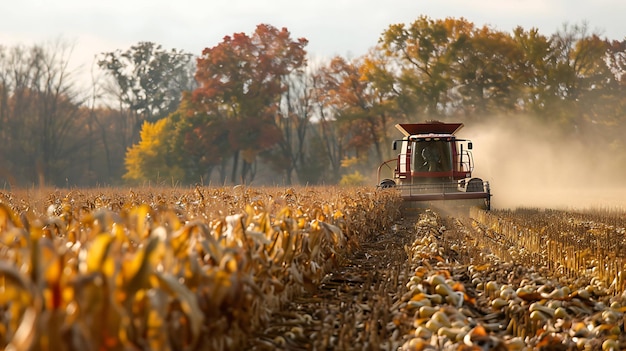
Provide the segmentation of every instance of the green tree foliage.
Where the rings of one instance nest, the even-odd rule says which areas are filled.
[[[579,124],[589,117],[589,113],[603,104],[603,94],[610,91],[611,86],[615,84],[616,78],[605,61],[609,52],[609,43],[600,39],[597,35],[588,33],[586,25],[570,26],[564,25],[563,29],[552,36],[551,47],[554,56],[552,73],[548,91],[551,98],[551,104],[546,107],[551,115],[563,122],[569,124]]]
[[[188,182],[201,182],[205,179],[210,179],[213,171],[216,167],[220,172],[219,178],[222,185],[225,180],[225,174],[226,162],[232,154],[228,139],[228,129],[223,120],[209,113],[195,113],[188,106],[188,99],[185,99],[179,110],[170,116],[171,123],[173,130],[172,142],[177,164],[186,171],[184,180]]]
[[[620,50],[611,51],[611,47],[619,48],[595,34],[589,34],[585,25],[567,26],[550,37],[542,36],[535,28],[526,31],[519,27],[511,34],[486,27],[476,28],[472,23],[462,19],[433,20],[423,16],[409,25],[399,24],[390,26],[381,37],[379,46],[385,55],[396,62],[397,69],[389,71],[395,78],[394,89],[398,105],[407,116],[439,117],[460,116],[467,118],[499,113],[529,113],[563,125],[578,125],[592,119],[597,120],[603,118],[592,111],[602,111],[604,115],[613,115],[605,106],[617,106],[610,102],[619,88],[620,71]]]
[[[306,39],[292,40],[286,28],[280,30],[269,25],[260,24],[251,36],[242,33],[226,36],[222,42],[214,47],[205,49],[198,60],[196,78],[200,85],[191,96],[194,113],[206,113],[222,120],[221,126],[227,129],[233,160],[232,164],[231,181],[235,183],[240,181],[249,182],[254,178],[254,168],[257,155],[261,152],[269,149],[279,142],[282,136],[275,119],[282,96],[286,89],[285,79],[294,71],[302,70],[306,64],[304,47],[307,43]],[[238,172],[240,157],[242,165],[241,172]]]
[[[520,110],[525,110],[530,113],[538,113],[544,109],[549,95],[546,90],[549,86],[550,71],[554,61],[554,57],[551,50],[551,42],[549,38],[540,34],[537,29],[533,29],[526,31],[521,27],[517,27],[513,32],[513,39],[522,53],[519,64],[520,69],[518,82],[521,86],[521,99],[518,104]]]
[[[608,43],[608,50],[607,59],[610,70],[615,77],[616,84],[610,87],[610,101],[605,101],[598,114],[605,117],[606,122],[612,126],[617,125],[626,113],[626,94],[624,93],[626,89],[626,39],[621,41],[614,40]]]
[[[409,25],[399,24],[391,25],[383,34],[380,40],[382,50],[388,55],[396,60],[399,67],[399,71],[397,79],[398,101],[399,107],[408,115],[438,116],[446,113],[446,93],[454,86],[453,67],[461,51],[467,47],[467,43],[473,29],[473,24],[463,19],[433,20],[421,15],[417,20]]]
[[[195,89],[193,56],[180,50],[173,49],[169,51],[163,49],[161,45],[150,42],[140,42],[125,51],[117,50],[113,52],[103,53],[98,61],[98,66],[113,78],[112,94],[116,97],[120,110],[127,112],[123,125],[126,145],[137,141],[143,121],[155,121],[166,116],[177,109],[183,92]]]
[[[524,67],[522,63],[523,53],[510,35],[487,27],[473,29],[469,34],[463,45],[458,51],[456,60],[451,63],[452,79],[454,86],[447,94],[448,107],[457,110],[456,114],[470,116],[503,111],[511,111],[515,109],[519,100],[521,84],[517,84],[523,79]]]

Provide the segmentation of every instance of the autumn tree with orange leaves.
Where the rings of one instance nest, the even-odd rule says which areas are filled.
[[[231,182],[251,182],[254,178],[256,161],[259,153],[276,145],[281,140],[282,135],[275,121],[282,95],[286,88],[285,80],[292,72],[304,69],[306,62],[305,39],[292,40],[289,32],[286,28],[278,29],[270,25],[262,24],[257,26],[253,34],[249,36],[243,33],[237,33],[232,36],[227,36],[216,46],[204,50],[197,63],[196,79],[200,86],[191,95],[190,113],[196,115],[206,115],[209,120],[216,119],[225,131],[231,150],[232,163]],[[195,127],[208,129],[213,125],[204,123]],[[196,135],[200,140],[204,132],[197,130]],[[238,170],[241,161],[241,171]]]
[[[383,84],[373,79],[378,73],[377,68],[384,64],[379,57],[372,55],[367,60],[357,59],[350,61],[338,56],[332,59],[328,65],[320,69],[321,90],[320,95],[324,96],[325,105],[335,116],[338,132],[337,136],[346,147],[341,159],[354,158],[359,162],[373,161],[375,163],[380,163],[387,157],[388,141],[387,131],[393,123],[393,118],[396,113],[394,98]]]

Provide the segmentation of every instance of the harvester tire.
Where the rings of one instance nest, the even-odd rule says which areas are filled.
[[[468,181],[468,182],[466,186],[466,192],[480,192],[484,191],[484,185],[482,179],[478,178],[473,178]]]
[[[390,179],[384,179],[380,182],[379,187],[383,189],[392,188],[396,186],[396,184],[394,180]]]

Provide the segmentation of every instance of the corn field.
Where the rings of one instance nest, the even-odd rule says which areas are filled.
[[[618,350],[626,348],[625,240],[626,213],[606,210],[566,211],[531,209],[484,211],[472,208],[467,215],[445,215],[431,208],[403,212],[401,198],[394,192],[368,188],[312,187],[291,188],[199,187],[169,188],[44,190],[40,189],[0,192],[0,346],[6,350],[333,350]]]
[[[308,285],[316,285],[328,269],[340,263],[344,254],[365,237],[391,223],[397,214],[397,207],[389,196],[354,189],[346,193],[333,188],[281,189],[215,189],[199,187],[188,191],[173,189],[148,189],[124,192],[114,190],[54,192],[32,204],[30,194],[3,193],[0,204],[0,319],[0,343],[6,350],[118,350],[141,349],[204,350],[237,349],[250,331],[267,321],[269,314]]]

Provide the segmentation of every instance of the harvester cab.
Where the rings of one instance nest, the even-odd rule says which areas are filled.
[[[393,150],[400,150],[396,158],[383,163],[378,167],[377,183],[379,188],[393,188],[399,190],[403,199],[410,202],[419,203],[429,203],[437,201],[451,201],[462,206],[476,206],[486,209],[490,209],[491,194],[488,182],[472,177],[473,161],[471,150],[473,145],[470,140],[457,138],[455,134],[463,127],[463,123],[451,123],[430,122],[426,123],[397,124],[396,128],[405,136],[393,142]]]

